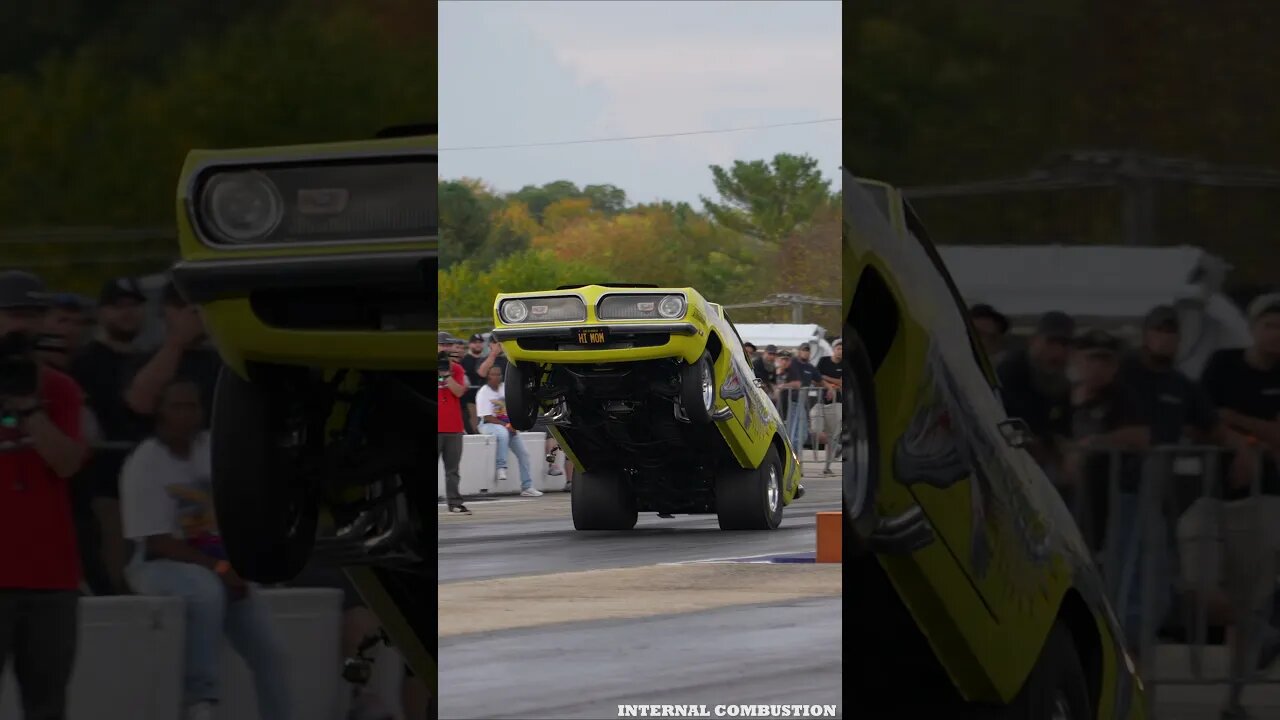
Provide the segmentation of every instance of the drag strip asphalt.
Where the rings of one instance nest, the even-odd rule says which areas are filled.
[[[572,528],[568,493],[548,493],[542,497],[493,502],[468,501],[474,516],[449,515],[441,508],[438,533],[439,583],[521,575],[567,572],[730,557],[807,552],[815,550],[815,511],[840,511],[840,485],[838,477],[805,477],[806,496],[786,508],[781,527],[773,531],[720,531],[714,515],[682,516],[664,520],[651,513],[643,514],[633,531],[579,533]]]
[[[715,705],[746,703],[799,704],[841,704],[842,656],[839,596],[769,604],[736,606],[701,612],[636,619],[548,625],[534,628],[448,637],[440,639],[441,717],[459,720],[478,718],[617,718],[617,704],[684,703]]]

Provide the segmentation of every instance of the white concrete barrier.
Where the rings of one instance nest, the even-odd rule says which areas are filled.
[[[80,606],[80,630],[77,656],[68,693],[68,717],[104,720],[172,720],[181,716],[182,692],[184,615],[182,601],[170,598],[108,597],[83,599]],[[0,682],[0,720],[22,720],[19,697],[10,659]]]
[[[342,591],[334,589],[309,588],[305,589],[269,589],[261,591],[270,609],[277,633],[285,648],[287,658],[286,675],[292,693],[294,717],[339,720],[344,717],[350,686],[341,679],[342,662],[341,635]],[[222,675],[225,691],[216,714],[217,720],[257,720],[257,702],[252,677],[245,663],[229,644],[225,644],[222,656]]]
[[[182,717],[183,655],[185,623],[182,601],[173,597],[124,596],[83,598],[81,605],[78,653],[69,690],[68,717],[98,720],[171,720]],[[263,590],[288,656],[288,678],[294,699],[295,717],[319,720],[343,720],[350,688],[341,678],[340,619],[342,592],[328,589],[270,589]],[[250,674],[228,643],[223,650],[224,696],[217,713],[219,720],[257,720],[256,700]],[[22,720],[16,685],[9,662],[0,683],[0,720]]]

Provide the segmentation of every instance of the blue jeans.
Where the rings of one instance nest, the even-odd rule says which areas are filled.
[[[532,482],[529,459],[522,444],[515,439],[519,436],[513,435],[504,426],[490,423],[481,423],[478,430],[482,433],[494,437],[497,441],[497,453],[496,468],[504,470],[507,466],[508,449],[515,454],[521,477],[521,489],[526,490],[532,488]]]
[[[248,666],[254,678],[260,720],[291,720],[291,699],[288,678],[284,670],[286,661],[284,650],[274,630],[268,609],[253,587],[245,598],[229,603],[225,585],[215,573],[198,565],[168,560],[133,562],[126,570],[130,584],[141,595],[181,597],[184,601],[186,617],[184,695],[187,706],[202,701],[218,701],[221,695],[219,671],[223,632]]]
[[[804,442],[808,439],[809,431],[809,420],[808,409],[806,405],[806,395],[800,394],[798,398],[793,398],[788,405],[788,414],[786,421],[788,436],[792,446],[798,456],[802,456],[804,448]],[[792,390],[783,392],[796,392]]]
[[[1147,547],[1139,519],[1141,504],[1139,494],[1121,492],[1119,496],[1118,521],[1113,527],[1118,531],[1119,552],[1111,556],[1120,563],[1120,572],[1117,576],[1117,600],[1116,607],[1126,638],[1131,648],[1137,648],[1141,642],[1143,590],[1149,588],[1153,593],[1151,604],[1152,614],[1150,620],[1153,631],[1157,631],[1172,607],[1175,560],[1171,551],[1173,540],[1162,508],[1149,508],[1145,522],[1154,524],[1155,547]],[[1154,553],[1154,571],[1148,587],[1142,575],[1146,552]]]

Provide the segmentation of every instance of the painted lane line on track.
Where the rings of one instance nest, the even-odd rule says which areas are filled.
[[[774,562],[768,559],[782,556],[802,554],[810,551],[806,549],[785,550],[756,555],[713,558],[660,563],[658,565],[669,566],[703,564],[727,564],[758,563],[770,564]]]

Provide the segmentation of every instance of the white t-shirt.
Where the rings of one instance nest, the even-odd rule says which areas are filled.
[[[179,539],[185,539],[184,520],[198,525],[204,520],[212,518],[211,457],[208,432],[203,432],[195,439],[189,458],[178,458],[154,436],[140,444],[125,461],[120,476],[119,499],[123,534],[125,538],[137,540],[153,535],[170,534]],[[144,543],[138,543],[139,558],[144,551]]]
[[[507,412],[505,398],[505,384],[500,385],[496,391],[486,383],[478,391],[476,397],[477,414],[481,421],[488,415],[497,416],[500,425],[506,422]]]

